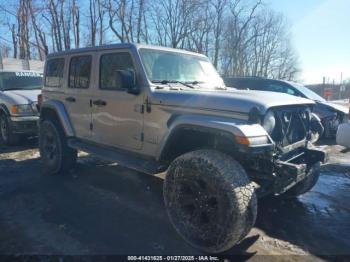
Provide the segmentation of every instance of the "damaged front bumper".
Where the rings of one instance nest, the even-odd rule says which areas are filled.
[[[319,172],[320,167],[321,163],[325,163],[328,159],[328,154],[324,151],[314,148],[300,148],[288,154],[286,154],[282,157],[273,161],[272,166],[272,172],[268,175],[263,176],[262,174],[257,175],[259,187],[257,189],[257,193],[259,197],[266,195],[271,194],[279,195],[285,192],[289,189],[315,172]]]

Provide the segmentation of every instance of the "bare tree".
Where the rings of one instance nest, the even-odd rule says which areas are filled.
[[[30,59],[31,55],[29,44],[29,13],[28,2],[24,0],[20,0],[19,6],[17,11],[18,23],[19,46],[19,58],[24,59]]]
[[[71,20],[71,14],[70,9],[71,11],[70,3],[65,1],[66,0],[60,0],[60,24],[62,28],[62,34],[64,46],[65,51],[70,49],[70,40]]]
[[[214,24],[213,28],[214,38],[214,56],[213,63],[216,68],[218,66],[218,62],[220,49],[221,38],[223,29],[223,24],[225,7],[227,7],[227,1],[225,0],[212,0],[212,5],[214,9]]]
[[[3,58],[6,58],[10,56],[11,48],[9,45],[5,44],[1,44],[0,47],[0,61],[2,57]],[[0,63],[1,64],[1,60]],[[1,68],[1,65],[0,66]]]
[[[144,0],[139,0],[138,8],[139,8],[138,12],[137,23],[137,43],[140,43],[141,41],[141,28],[143,19],[141,18],[143,18],[144,10]]]
[[[7,6],[0,4],[0,11],[6,15],[0,16],[0,21],[9,27],[8,40],[11,44],[13,56],[25,58],[36,57],[43,60],[48,52],[66,50],[75,47],[102,44],[111,41],[121,42],[154,43],[160,45],[186,49],[205,54],[212,58],[214,64],[221,73],[228,75],[252,75],[286,79],[295,79],[299,71],[297,55],[291,44],[288,32],[288,26],[281,15],[277,14],[262,4],[262,0],[158,0],[91,0],[86,4],[81,0],[15,0],[13,5]],[[82,35],[87,40],[81,43]]]
[[[97,25],[98,21],[97,9],[99,5],[99,1],[97,0],[89,0],[89,16],[90,24],[89,22],[90,32],[90,42],[91,46],[95,46],[96,44]]]
[[[245,62],[245,58],[244,53],[252,40],[257,36],[251,33],[251,25],[255,18],[256,13],[258,9],[261,4],[260,0],[253,5],[249,6],[242,4],[241,0],[236,0],[231,3],[230,15],[227,19],[227,24],[225,34],[225,49],[223,65],[223,70],[225,74],[242,74],[244,70],[243,66]]]
[[[40,60],[44,60],[49,51],[48,46],[46,39],[46,35],[42,28],[38,23],[37,20],[39,16],[39,14],[43,11],[42,9],[33,7],[33,2],[32,0],[28,0],[28,6],[31,18],[32,25],[35,37],[36,43],[36,47],[37,47]]]
[[[13,57],[16,58],[17,58],[18,46],[18,42],[16,25],[14,24],[13,23],[10,27],[12,39],[13,47]]]
[[[126,0],[122,0],[116,3],[115,1],[109,0],[108,1],[106,5],[107,10],[109,19],[109,26],[112,31],[114,34],[119,40],[119,41],[123,43],[128,41],[127,40],[125,35],[126,27],[126,17],[125,12],[126,6]]]
[[[79,7],[77,4],[76,0],[73,0],[72,2],[71,11],[72,15],[72,19],[73,35],[75,48],[79,48],[80,44],[80,12]]]
[[[208,55],[209,51],[209,46],[210,38],[213,28],[213,23],[211,22],[213,19],[213,13],[210,6],[211,0],[202,0],[197,6],[196,12],[202,15],[192,17],[192,25],[193,29],[188,34],[186,48],[190,50]]]
[[[105,30],[104,25],[104,20],[106,11],[104,7],[105,5],[104,1],[102,0],[97,0],[98,10],[98,11],[99,31],[99,45],[102,45],[104,41],[104,32]]]
[[[191,1],[181,0],[164,0],[155,5],[153,11],[153,15],[157,17],[154,21],[156,24],[156,29],[158,36],[158,43],[162,45],[167,43],[169,41],[171,47],[175,48],[184,47],[186,38],[196,29],[193,26],[193,18],[198,16],[195,13],[198,7],[200,2],[196,0]]]
[[[298,60],[294,50],[291,46],[288,34],[287,26],[282,16],[268,9],[264,8],[252,15],[252,10],[246,18],[242,17],[242,9],[235,13],[231,19],[226,33],[225,42],[225,50],[222,65],[224,74],[229,75],[237,75],[239,76],[250,75],[286,79],[296,78],[299,71],[298,66]]]

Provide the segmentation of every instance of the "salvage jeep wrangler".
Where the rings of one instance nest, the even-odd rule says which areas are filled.
[[[40,153],[46,172],[51,174],[64,173],[73,167],[77,158],[77,150],[88,152],[141,172],[151,174],[166,172],[163,191],[166,211],[177,232],[191,245],[209,253],[223,252],[242,240],[254,225],[257,213],[257,198],[269,195],[294,197],[309,191],[317,182],[320,164],[326,160],[326,153],[313,147],[310,142],[312,127],[311,118],[313,101],[284,94],[266,92],[237,90],[225,87],[224,82],[207,58],[203,55],[181,50],[159,47],[129,44],[117,44],[105,46],[79,49],[51,54],[46,59],[40,118]]]

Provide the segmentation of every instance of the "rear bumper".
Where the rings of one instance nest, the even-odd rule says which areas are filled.
[[[22,117],[11,117],[10,119],[10,123],[12,132],[17,134],[36,135],[38,132],[38,124],[39,117],[37,116],[24,116]]]

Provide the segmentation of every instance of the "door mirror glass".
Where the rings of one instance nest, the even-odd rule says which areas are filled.
[[[132,70],[116,70],[116,82],[121,84],[119,86],[124,89],[127,89],[128,93],[137,94],[139,93],[139,88],[137,88],[136,83],[136,79],[135,72]]]

